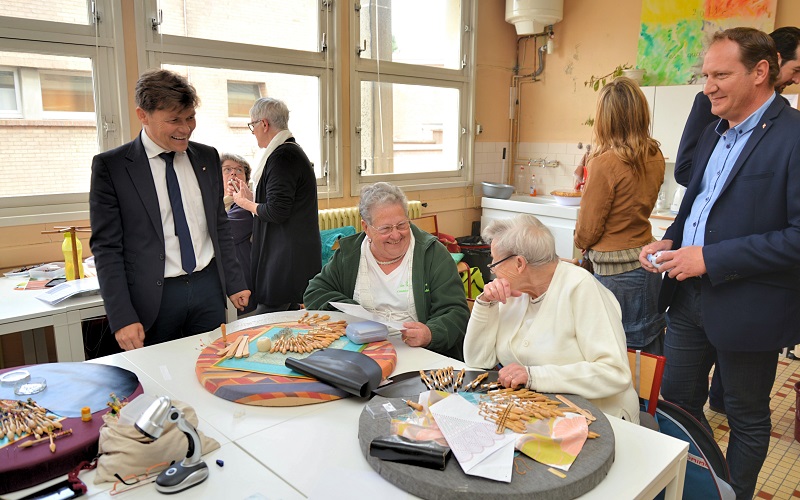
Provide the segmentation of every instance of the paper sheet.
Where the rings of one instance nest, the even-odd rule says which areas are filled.
[[[387,320],[383,319],[380,315],[372,313],[368,311],[360,305],[340,302],[330,302],[330,304],[345,313],[356,317],[377,322],[399,331],[404,329],[403,324],[400,322]]]
[[[510,482],[513,471],[514,444],[518,436],[508,431],[500,435],[495,432],[496,426],[479,415],[478,407],[471,404],[458,394],[453,394],[434,404],[429,408],[455,456],[465,473],[498,481]]]
[[[99,283],[97,277],[67,281],[60,284],[36,296],[36,298],[50,305],[54,305],[72,296],[90,294],[99,292]]]

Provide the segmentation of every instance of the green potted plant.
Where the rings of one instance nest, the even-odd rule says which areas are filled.
[[[609,81],[621,76],[625,76],[637,82],[637,84],[642,84],[641,83],[645,70],[636,68],[628,63],[617,65],[610,73],[600,76],[591,75],[589,80],[585,81],[584,85],[591,88],[595,91],[597,91]],[[590,126],[593,126],[594,121],[594,117],[590,117],[582,124]]]
[[[600,76],[591,75],[589,80],[585,81],[584,86],[591,87],[594,91],[598,91],[601,87],[606,85],[607,81],[622,76],[625,71],[634,69],[632,65],[626,63],[617,66],[610,73]]]

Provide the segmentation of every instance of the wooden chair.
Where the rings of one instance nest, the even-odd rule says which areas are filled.
[[[432,214],[419,217],[420,218],[411,219],[411,222],[420,229],[433,235],[438,235],[438,220],[436,214]]]
[[[634,387],[638,394],[639,398],[647,401],[647,411],[640,412],[640,421],[641,425],[651,428],[655,425],[655,431],[658,428],[654,418],[657,406],[664,369],[666,359],[665,357],[630,349],[627,350],[629,364]]]
[[[466,282],[470,284],[466,289],[466,294],[468,301],[474,301],[474,297],[472,297],[472,293],[471,280],[472,279],[470,266],[466,263],[462,261],[457,263],[457,270],[460,276],[466,273]],[[468,304],[470,305],[470,311],[472,308],[472,304]]]

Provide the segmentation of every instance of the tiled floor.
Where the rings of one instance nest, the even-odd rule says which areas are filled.
[[[772,414],[772,433],[768,455],[760,473],[756,489],[756,499],[790,499],[800,497],[800,443],[794,440],[795,404],[796,399],[794,384],[800,381],[800,362],[780,356],[776,379],[773,387],[771,404]],[[720,448],[725,451],[727,447],[729,430],[726,417],[706,408],[705,412]]]

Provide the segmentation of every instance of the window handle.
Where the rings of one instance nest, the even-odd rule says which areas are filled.
[[[157,32],[160,25],[162,24],[163,20],[163,11],[159,8],[157,12],[157,17],[155,17],[151,18],[151,26],[152,30]]]
[[[367,50],[367,42],[365,38],[363,41],[363,49],[362,47],[358,47],[356,50],[357,55],[360,57],[361,53]]]

